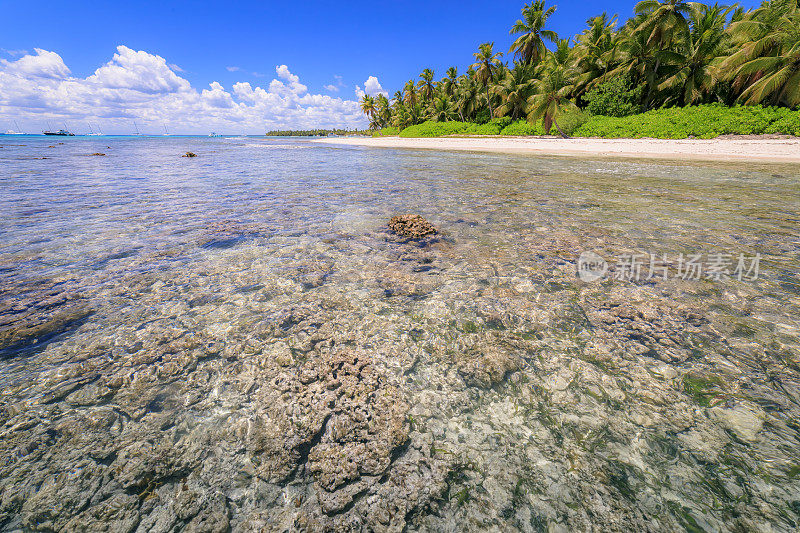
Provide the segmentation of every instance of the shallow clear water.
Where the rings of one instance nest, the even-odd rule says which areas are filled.
[[[344,529],[461,531],[466,530],[794,530],[800,523],[800,166],[622,161],[340,147],[293,139],[235,138],[20,138],[0,139],[0,529],[72,530],[106,524],[119,531]],[[757,280],[677,279],[677,255],[719,253],[762,257]],[[669,279],[614,279],[616,258],[636,252],[670,258]],[[388,218],[401,213],[420,213],[440,230],[434,239],[407,242],[387,232]],[[591,250],[610,261],[610,274],[601,281],[585,282],[576,276],[577,257]]]

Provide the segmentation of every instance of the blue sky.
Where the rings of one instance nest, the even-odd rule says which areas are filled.
[[[522,0],[462,1],[335,2],[329,1],[272,2],[268,1],[206,2],[84,2],[3,0],[0,4],[0,61],[0,68],[38,49],[58,54],[72,78],[86,79],[111,60],[119,45],[163,58],[168,66],[198,93],[216,81],[227,94],[237,82],[267,88],[272,79],[291,82],[297,76],[309,95],[329,96],[343,100],[356,100],[355,85],[362,87],[369,76],[376,76],[382,88],[391,93],[426,67],[434,68],[438,79],[447,67],[454,64],[463,72],[480,42],[495,41],[497,50],[507,52],[512,39],[507,31],[520,14]],[[583,30],[587,18],[602,11],[620,14],[621,22],[632,13],[634,2],[617,0],[598,3],[561,0],[549,27],[563,36],[571,36]],[[0,100],[0,129],[6,129],[8,119],[18,115],[20,121],[32,121],[39,116],[64,117],[80,120],[79,110],[46,109],[61,101],[52,99],[15,114],[14,106]],[[343,125],[354,124],[355,116],[348,110],[338,109]],[[298,117],[276,115],[269,124],[289,124]],[[276,77],[276,67],[285,64],[291,75]],[[164,86],[177,91],[178,83],[165,82]],[[111,117],[84,117],[92,122]],[[174,115],[165,114],[163,118],[175,121]],[[140,118],[153,120],[154,112]],[[136,115],[138,111],[129,108],[127,115]],[[23,103],[32,97],[18,99]]]

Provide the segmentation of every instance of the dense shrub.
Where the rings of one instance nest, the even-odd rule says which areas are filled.
[[[700,106],[652,110],[642,114],[623,117],[593,116],[575,132],[576,136],[588,137],[635,138],[647,137],[676,139],[689,137],[710,138],[725,134],[753,134],[776,133],[800,135],[800,112],[780,107],[742,106],[726,107],[716,103]]]
[[[496,118],[482,125],[477,125],[472,133],[478,135],[497,135],[512,122],[510,117],[503,117],[501,118]]]
[[[467,134],[474,130],[477,126],[471,123],[454,121],[443,122],[427,121],[420,124],[407,127],[398,134],[402,137],[435,137],[447,135],[462,134]]]
[[[372,135],[373,137],[392,136],[397,136],[400,132],[400,128],[396,127],[390,127],[385,127],[373,132]]]
[[[501,130],[511,123],[511,119],[506,117],[494,119],[484,124],[478,124],[454,121],[443,122],[427,121],[404,129],[399,135],[402,137],[435,137],[449,135],[495,135],[499,134]]]
[[[478,110],[475,114],[474,121],[476,124],[481,125],[486,123],[490,121],[491,117],[487,108],[483,108]]]
[[[510,124],[500,132],[501,135],[522,136],[533,136],[544,135],[544,131],[541,122],[531,123],[524,120],[520,120]]]
[[[578,110],[567,111],[559,116],[558,124],[566,134],[581,137],[638,138],[644,137],[681,139],[690,137],[711,138],[725,134],[786,134],[800,136],[800,111],[781,107],[740,106],[728,107],[717,104],[690,107],[657,109],[641,114],[623,117],[593,116]],[[430,121],[407,128],[400,132],[401,137],[433,137],[449,135],[544,135],[541,122],[533,123],[522,121],[511,123],[505,119],[495,119],[483,125],[463,122],[436,122]],[[554,126],[549,134],[558,134]]]
[[[590,116],[586,112],[579,109],[572,109],[566,111],[557,117],[558,125],[566,135],[571,136],[585,123],[589,120]],[[551,128],[550,134],[556,135],[559,134],[558,130],[554,125]]]
[[[637,113],[641,110],[638,104],[641,97],[643,86],[632,88],[625,76],[615,78],[598,86],[584,95],[583,99],[586,103],[586,111],[592,115],[597,115],[617,117],[629,116]]]

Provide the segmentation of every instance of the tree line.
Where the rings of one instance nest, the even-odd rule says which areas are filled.
[[[563,134],[558,122],[561,115],[580,109],[599,115],[624,116],[664,107],[688,106],[711,103],[800,107],[800,0],[770,0],[749,11],[737,5],[706,4],[679,0],[643,0],[635,5],[633,16],[618,28],[618,17],[603,13],[588,20],[586,29],[571,39],[561,38],[546,25],[557,8],[539,0],[522,6],[522,17],[508,31],[515,39],[510,48],[511,62],[503,61],[503,52],[495,51],[494,42],[481,43],[467,72],[459,75],[456,67],[450,67],[439,81],[431,68],[424,69],[417,80],[411,79],[391,97],[363,95],[360,104],[373,129],[392,127],[401,129],[430,120],[486,123],[494,118],[525,119],[542,124],[546,133],[552,126]]]

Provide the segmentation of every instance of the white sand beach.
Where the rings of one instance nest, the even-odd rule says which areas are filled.
[[[576,138],[565,139],[552,137],[525,138],[521,137],[460,137],[414,138],[388,137],[374,138],[360,137],[339,137],[314,140],[318,143],[384,148],[431,149],[509,153],[538,155],[585,156],[620,158],[651,158],[676,160],[738,161],[761,162],[800,163],[800,138],[749,137],[737,138],[729,137],[704,140],[696,139],[669,140],[663,139],[622,139]]]

